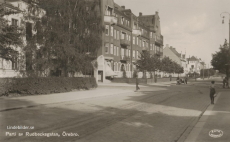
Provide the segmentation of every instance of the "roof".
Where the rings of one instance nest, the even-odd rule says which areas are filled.
[[[193,56],[187,59],[190,61],[198,61],[200,60]]]
[[[174,53],[174,54],[180,58],[181,56],[182,55],[178,53],[175,48],[171,47],[168,48]]]

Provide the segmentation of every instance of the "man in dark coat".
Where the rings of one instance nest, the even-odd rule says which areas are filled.
[[[211,81],[210,92],[211,105],[212,104],[214,104],[214,98],[215,96],[214,95],[216,94],[215,85],[214,86],[215,82],[216,81]]]

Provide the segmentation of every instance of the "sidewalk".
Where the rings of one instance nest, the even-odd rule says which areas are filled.
[[[63,93],[49,94],[45,95],[41,95],[25,96],[9,98],[7,97],[1,97],[0,100],[0,112],[10,110],[25,108],[38,106],[41,105],[53,104],[57,103],[61,103],[70,101],[74,101],[84,99],[100,97],[107,96],[115,95],[119,95],[125,93],[129,93],[134,92],[134,90],[122,88],[116,89],[118,88],[112,88],[106,87],[108,88],[102,88],[98,87],[98,88],[90,90],[78,91],[67,92]]]
[[[218,94],[218,95],[215,99],[215,104],[208,107],[190,133],[185,141],[186,142],[229,142],[230,140],[230,93],[229,91],[227,92],[223,92]]]

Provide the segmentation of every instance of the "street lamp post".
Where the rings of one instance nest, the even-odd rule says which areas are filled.
[[[228,41],[229,45],[229,57],[230,55],[230,13],[226,12],[223,12],[219,15],[223,18],[222,22],[224,25],[224,20],[225,16],[222,17],[222,15],[227,14],[229,17],[229,43]],[[226,75],[229,80],[229,73],[230,63],[229,63],[227,64],[226,65]]]

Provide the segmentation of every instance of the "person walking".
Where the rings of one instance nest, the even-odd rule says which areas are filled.
[[[211,81],[210,92],[210,93],[211,104],[214,104],[214,98],[216,93],[215,86],[215,81]]]
[[[226,77],[225,80],[225,84],[226,88],[229,88],[229,78]]]
[[[184,84],[187,84],[187,76],[185,76],[184,80]]]
[[[138,80],[138,76],[136,76],[136,88],[135,92],[138,92],[136,91],[140,90],[139,85],[138,87],[139,83]]]
[[[226,82],[226,78],[224,78],[223,81],[223,88],[225,88]]]

